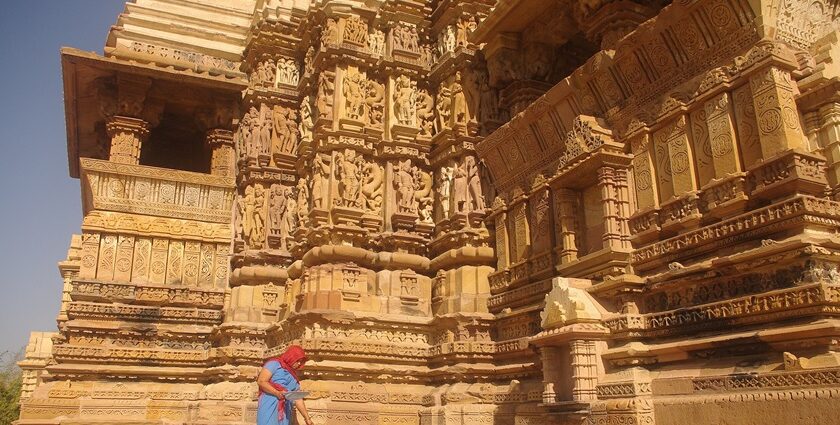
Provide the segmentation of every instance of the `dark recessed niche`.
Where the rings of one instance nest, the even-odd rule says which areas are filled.
[[[205,142],[205,131],[200,128],[190,114],[168,112],[164,112],[158,126],[152,129],[149,136],[141,148],[140,164],[157,167],[204,173],[210,173],[211,150]]]

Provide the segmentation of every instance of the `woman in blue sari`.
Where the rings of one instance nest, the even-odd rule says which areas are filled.
[[[288,425],[292,422],[293,406],[303,415],[306,425],[314,425],[301,398],[293,402],[284,398],[283,393],[290,391],[300,391],[300,386],[297,373],[303,368],[307,359],[303,350],[300,346],[292,345],[279,357],[269,358],[265,363],[258,376],[257,381],[260,391],[258,402],[257,425]]]

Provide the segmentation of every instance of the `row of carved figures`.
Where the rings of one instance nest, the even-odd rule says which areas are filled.
[[[293,86],[297,86],[300,78],[300,73],[298,65],[294,59],[281,57],[276,60],[272,58],[258,62],[256,66],[250,75],[250,81],[252,85],[263,87],[276,87],[280,84],[284,84]]]
[[[277,106],[270,108],[263,103],[258,110],[254,105],[249,110],[243,117],[239,125],[236,135],[236,144],[240,158],[257,158],[261,156],[269,156],[275,153],[294,154],[297,148],[299,136],[299,125],[297,121],[297,112],[293,109]]]
[[[418,88],[417,82],[404,75],[396,77],[391,97],[393,113],[397,124],[405,126],[418,126],[422,135],[429,136],[458,124],[466,124],[471,121],[492,121],[500,119],[496,91],[489,86],[487,73],[481,69],[469,74],[471,78],[464,78],[458,71],[450,84],[442,84],[438,92],[437,101],[425,88]],[[385,86],[373,79],[367,79],[359,70],[349,69],[344,74],[342,80],[343,116],[349,119],[361,121],[375,128],[381,128],[383,124],[385,103]],[[332,116],[333,99],[335,87],[334,79],[322,74],[319,84],[316,107],[321,117],[328,118]]]
[[[268,239],[276,239],[277,244],[271,248],[289,250],[292,239],[292,235],[297,227],[304,223],[306,211],[305,207],[308,203],[308,189],[303,183],[294,188],[278,184],[272,184],[267,190],[261,183],[245,186],[244,195],[237,198],[234,211],[234,224],[236,235],[241,235],[249,248],[254,249],[265,249]]]
[[[420,43],[420,36],[416,26],[405,23],[398,24],[390,29],[392,49],[410,52],[419,53],[425,62],[429,64],[438,57],[453,51],[458,47],[468,47],[468,35],[478,27],[478,18],[474,16],[460,18],[457,23],[446,26],[437,37],[434,55],[430,46]],[[321,35],[322,44],[336,44],[340,41],[366,47],[375,55],[385,56],[386,40],[385,34],[382,30],[375,28],[370,30],[367,22],[357,16],[351,16],[344,21],[343,33],[339,31],[339,21],[333,18],[327,19]]]
[[[350,148],[342,152],[335,152],[332,161],[329,155],[315,154],[311,180],[305,177],[300,179],[295,187],[273,184],[267,189],[259,183],[246,186],[242,196],[237,198],[234,214],[235,234],[240,235],[250,249],[275,248],[288,251],[291,247],[292,235],[297,228],[306,224],[311,194],[312,208],[327,209],[330,187],[336,188],[331,206],[359,209],[377,215],[381,213],[385,175],[383,167],[375,162],[368,161]],[[463,161],[442,167],[436,192],[444,219],[453,214],[486,209],[481,182],[481,171],[472,155],[464,157]],[[431,174],[414,165],[407,159],[394,164],[391,182],[394,203],[399,213],[416,215],[419,222],[433,224],[433,179]]]

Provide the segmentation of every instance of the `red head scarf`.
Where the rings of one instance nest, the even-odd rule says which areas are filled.
[[[273,361],[278,361],[282,367],[292,375],[295,379],[299,381],[296,371],[291,365],[300,360],[306,361],[307,358],[303,349],[297,345],[292,345],[282,354],[280,356],[267,359],[266,363]]]

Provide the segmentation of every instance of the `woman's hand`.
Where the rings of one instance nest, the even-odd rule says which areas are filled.
[[[310,419],[312,418],[307,417],[306,419],[305,417],[305,421],[306,425],[314,425],[314,422]]]

